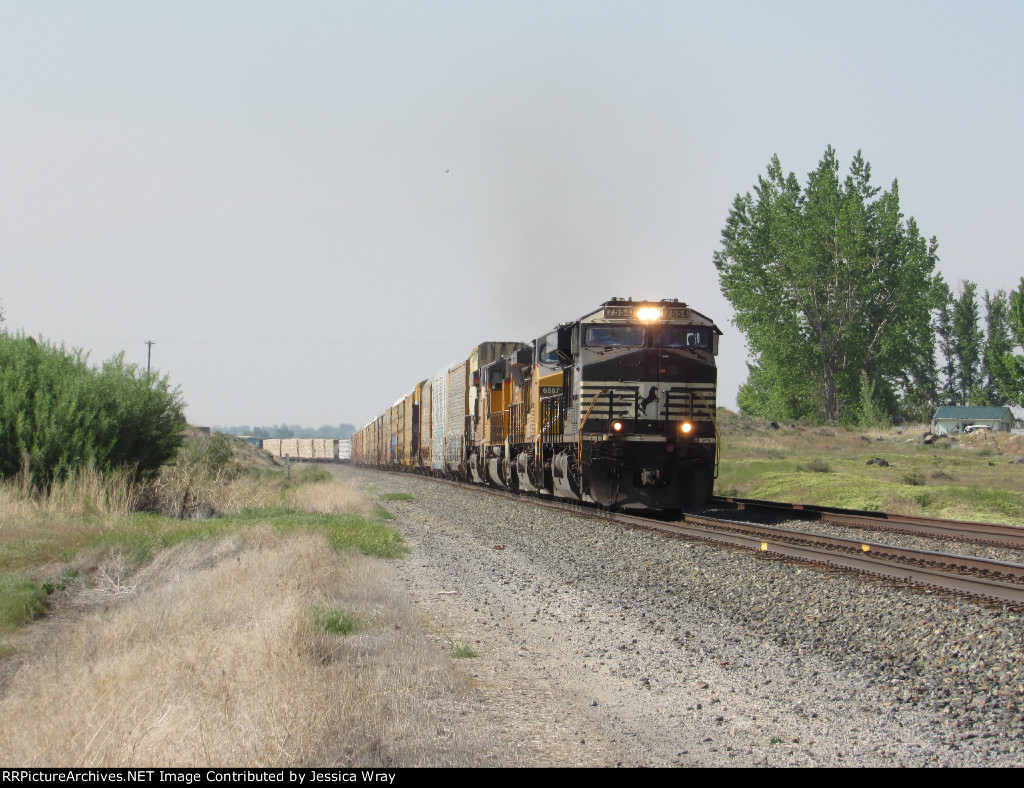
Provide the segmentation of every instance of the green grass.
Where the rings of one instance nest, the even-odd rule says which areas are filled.
[[[0,573],[0,633],[10,632],[22,625],[29,622],[44,612],[46,591],[37,583],[19,573]]]
[[[257,525],[266,525],[283,534],[304,530],[321,532],[335,550],[355,550],[375,557],[394,558],[405,554],[406,548],[400,534],[379,522],[354,514],[323,514],[301,511],[285,507],[248,510],[236,515],[199,521],[182,520],[149,514],[136,514],[99,536],[94,546],[118,549],[142,563],[157,552],[180,542],[198,538],[215,538]]]
[[[407,552],[403,539],[398,532],[380,523],[355,514],[318,514],[281,507],[282,508],[252,510],[223,520],[227,526],[236,528],[265,523],[284,535],[301,529],[322,532],[335,550],[356,550],[367,555],[385,558],[400,557]]]
[[[1012,461],[1024,453],[1024,437],[1005,434],[943,438],[928,446],[921,440],[927,424],[871,431],[804,424],[772,430],[763,422],[721,409],[717,416],[722,430],[721,459],[715,492],[724,495],[959,519],[1024,525],[1024,466]],[[877,457],[885,459],[890,466],[867,465],[868,460]]]
[[[293,487],[325,481],[331,481],[333,477],[330,472],[318,466],[313,466],[305,465],[296,471],[293,471],[287,485]]]
[[[395,559],[409,552],[400,534],[382,523],[390,516],[378,505],[376,519],[352,514],[319,514],[284,507],[257,509],[226,517],[203,520],[183,520],[160,515],[141,513],[98,526],[78,524],[78,531],[67,525],[63,539],[48,539],[44,536],[8,540],[0,544],[0,633],[12,630],[32,620],[45,610],[44,601],[48,591],[60,590],[76,577],[73,570],[65,570],[58,578],[42,583],[29,579],[33,569],[58,561],[68,563],[81,550],[92,549],[122,553],[131,565],[140,566],[161,550],[189,540],[209,538],[216,539],[252,527],[267,526],[282,534],[309,531],[322,533],[336,551],[357,551],[370,556]]]
[[[78,569],[70,568],[64,570],[58,579],[44,582],[41,587],[44,593],[48,595],[52,593],[65,590],[78,578],[79,574]]]
[[[414,499],[413,495],[406,493],[389,493],[380,496],[381,500],[388,501],[408,501]]]
[[[326,608],[318,607],[313,610],[314,623],[317,628],[330,634],[342,636],[351,634],[363,628],[363,622],[359,617],[341,608]]]
[[[461,659],[468,658],[474,658],[479,655],[468,642],[462,641],[456,641],[451,644],[450,652],[453,658]]]

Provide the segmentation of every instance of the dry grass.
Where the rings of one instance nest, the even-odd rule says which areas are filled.
[[[0,704],[0,763],[30,766],[262,765],[468,766],[498,762],[514,766],[515,758],[484,725],[457,725],[456,704],[468,688],[440,645],[428,637],[389,574],[394,569],[376,559],[334,553],[322,537],[304,533],[285,537],[257,527],[215,543],[193,542],[167,550],[128,580],[115,558],[100,576],[107,579],[78,602],[88,606],[60,627],[48,621],[49,631],[18,657],[21,666],[5,684]],[[356,634],[340,638],[315,627],[313,611],[321,606],[344,607],[367,624]]]
[[[138,489],[126,474],[117,474],[106,481],[98,472],[88,469],[46,492],[33,490],[24,471],[15,479],[0,482],[0,571],[34,569],[70,558],[84,545],[94,540],[108,524],[124,519],[138,504]]]
[[[300,487],[291,494],[291,505],[296,509],[323,514],[355,514],[369,518],[376,516],[373,504],[357,490],[332,480],[319,482]]]
[[[234,514],[244,510],[281,504],[281,495],[273,482],[257,476],[210,473],[201,464],[179,461],[176,465],[165,466],[146,491],[146,508],[164,513],[170,516],[184,518],[202,516]]]
[[[13,479],[0,481],[0,523],[26,518],[58,515],[66,518],[123,517],[138,509],[141,491],[129,472],[116,472],[106,477],[91,467],[85,467],[69,478],[54,485],[50,490],[42,492],[33,489],[27,467]]]

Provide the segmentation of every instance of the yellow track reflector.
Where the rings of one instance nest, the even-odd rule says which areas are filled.
[[[761,551],[767,551],[768,549],[768,543],[766,542],[762,542],[761,545]]]
[[[861,544],[861,548],[863,552],[870,552],[870,545],[866,544]]]

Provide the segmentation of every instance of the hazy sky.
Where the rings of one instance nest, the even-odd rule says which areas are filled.
[[[0,0],[0,295],[9,329],[87,349],[96,363],[118,352],[145,367],[148,340],[154,340],[152,363],[180,386],[194,425],[364,423],[424,379],[484,340],[528,340],[614,296],[678,298],[715,319],[722,330],[719,402],[731,406],[746,374],[744,341],[733,326],[712,261],[733,197],[750,190],[774,154],[803,181],[831,143],[845,168],[858,148],[872,165],[874,184],[886,188],[898,177],[902,209],[940,242],[940,270],[950,283],[969,277],[983,289],[1013,288],[1024,270],[1017,243],[1023,208],[1021,142],[1024,125],[1024,4],[1018,2],[627,2],[231,1]]]

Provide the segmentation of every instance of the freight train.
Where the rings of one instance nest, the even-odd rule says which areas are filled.
[[[719,438],[716,417],[717,352],[721,332],[709,318],[677,300],[643,301],[615,298],[580,318],[560,325],[531,342],[483,342],[466,357],[440,370],[433,378],[419,382],[409,392],[355,434],[352,440],[352,462],[366,466],[431,473],[541,496],[593,503],[609,509],[671,511],[703,505],[711,496],[718,465]]]

